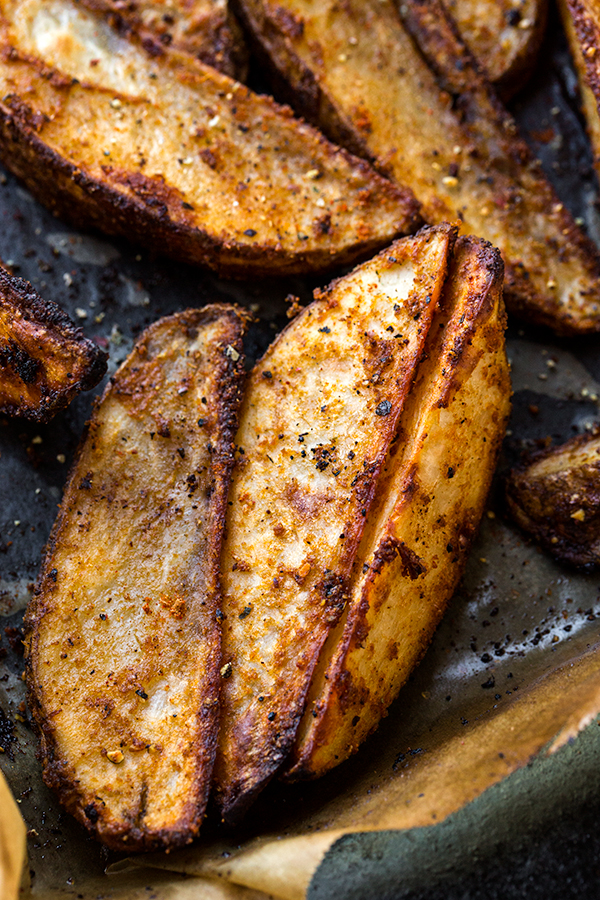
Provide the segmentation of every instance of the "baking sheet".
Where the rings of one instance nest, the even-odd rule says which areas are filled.
[[[370,897],[376,883],[378,896],[399,897],[442,876],[444,866],[470,866],[483,821],[510,822],[525,835],[530,822],[555,814],[579,786],[600,799],[600,787],[590,773],[600,770],[600,744],[590,729],[575,744],[585,748],[587,767],[568,764],[574,750],[567,743],[600,710],[600,576],[575,574],[545,557],[504,519],[499,485],[495,488],[464,579],[426,657],[377,732],[354,757],[318,783],[293,787],[271,784],[240,829],[227,833],[209,821],[202,840],[188,850],[128,860],[106,852],[63,812],[41,781],[24,699],[18,629],[77,441],[93,400],[88,393],[46,426],[0,419],[0,607],[3,656],[0,671],[0,762],[26,823],[32,896],[116,897],[209,898],[311,897]],[[123,360],[140,330],[160,316],[188,306],[229,299],[252,307],[259,320],[248,336],[248,358],[256,358],[285,322],[285,297],[292,292],[307,301],[316,282],[301,279],[254,283],[230,283],[122,243],[77,233],[49,215],[7,174],[0,185],[0,256],[48,298],[55,300],[111,353],[111,372]],[[515,394],[513,414],[500,465],[500,474],[527,450],[580,433],[597,421],[600,392],[600,342],[597,338],[556,340],[547,332],[510,323],[508,346]],[[575,79],[556,18],[551,17],[551,32],[541,55],[544,64],[513,108],[564,202],[583,219],[592,238],[600,240],[596,182],[578,108]],[[528,794],[522,778],[532,772],[551,804],[536,803],[533,818],[517,814]],[[535,755],[563,744],[563,749],[518,773]],[[423,849],[433,840],[437,868]]]

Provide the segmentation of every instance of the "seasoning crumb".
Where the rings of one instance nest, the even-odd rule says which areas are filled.
[[[124,755],[120,749],[116,749],[118,750],[107,751],[106,756],[112,763],[117,764],[122,763],[124,759]]]

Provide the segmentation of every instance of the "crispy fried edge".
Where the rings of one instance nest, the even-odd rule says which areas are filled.
[[[44,782],[58,794],[63,805],[95,837],[113,849],[146,851],[172,848],[186,844],[198,832],[207,802],[211,784],[210,772],[204,780],[198,779],[198,806],[190,815],[190,821],[183,822],[179,828],[166,829],[151,835],[138,828],[99,829],[97,823],[90,820],[81,807],[76,773],[62,761],[57,749],[53,728],[38,698],[38,686],[35,671],[37,652],[37,629],[45,613],[44,594],[45,585],[52,579],[51,572],[53,553],[60,540],[67,509],[76,492],[78,465],[84,450],[88,433],[93,426],[102,402],[112,390],[111,382],[96,405],[92,418],[85,428],[68,479],[62,502],[43,555],[37,584],[24,618],[25,642],[25,671],[28,703],[40,745],[37,755],[42,762]],[[212,593],[216,609],[220,599],[220,555],[229,485],[234,459],[234,442],[244,374],[242,335],[247,315],[233,307],[215,304],[199,310],[187,310],[159,320],[147,329],[135,344],[132,354],[139,351],[166,323],[177,322],[186,327],[201,327],[223,317],[230,320],[230,335],[227,340],[239,355],[235,362],[230,355],[220,354],[221,366],[217,381],[221,388],[217,420],[218,438],[214,441],[213,464],[215,486],[211,498],[212,513],[209,524],[209,543],[212,559],[208,561],[207,593]],[[203,716],[213,718],[212,738],[206,750],[212,768],[217,749],[219,708],[203,709]],[[213,692],[218,695],[220,684],[219,666],[215,666],[211,686]],[[128,835],[127,844],[123,843],[124,834]]]
[[[0,406],[0,412],[12,416],[20,416],[41,423],[49,421],[56,412],[68,404],[76,393],[89,390],[96,386],[106,372],[108,356],[99,346],[85,336],[81,328],[77,327],[66,313],[54,302],[42,298],[30,283],[11,274],[0,266],[0,306],[10,309],[25,322],[29,321],[35,326],[41,326],[53,335],[57,341],[74,344],[79,354],[78,360],[81,370],[78,381],[69,381],[62,390],[56,390],[44,397],[44,405],[37,408],[16,406],[8,403]],[[38,363],[43,364],[43,359],[32,358]]]

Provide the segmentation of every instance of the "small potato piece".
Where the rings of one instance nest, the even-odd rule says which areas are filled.
[[[327,635],[346,604],[349,577],[381,470],[426,340],[445,277],[448,254],[455,238],[455,229],[441,225],[400,241],[319,293],[274,342],[252,372],[242,408],[236,442],[240,451],[232,483],[222,560],[224,677],[221,727],[215,772],[216,798],[225,819],[236,820],[281,765],[293,742],[313,670]]]
[[[544,34],[547,18],[547,0],[524,0],[516,4],[511,0],[444,0],[444,4],[454,19],[463,39],[490,80],[505,100],[522,87],[534,67]]]
[[[594,155],[594,166],[600,178],[600,4],[595,0],[559,0],[559,7],[578,78],[583,110]]]
[[[440,306],[430,332],[427,350],[399,422],[398,439],[392,446],[377,487],[377,495],[356,559],[345,615],[330,633],[313,680],[287,773],[289,779],[316,777],[346,759],[379,723],[426,648],[463,571],[482,514],[509,413],[510,382],[504,344],[505,315],[502,300],[502,264],[497,250],[478,238],[461,238],[457,243]]]
[[[516,522],[557,559],[578,567],[597,568],[600,564],[600,430],[596,429],[594,433],[579,436],[561,445],[536,455],[533,461],[512,471],[506,481],[506,497],[509,511]]]
[[[206,265],[233,276],[274,275],[328,268],[357,258],[418,227],[418,206],[409,190],[400,189],[290,115],[288,111],[184,53],[167,50],[158,57],[132,34],[128,40],[110,27],[104,17],[67,0],[0,0],[0,157],[42,202],[77,225],[91,226],[138,241],[184,261]]]
[[[235,18],[229,9],[227,0],[138,0],[131,2],[120,0],[81,0],[90,9],[108,13],[113,17],[120,30],[129,29],[138,33],[149,46],[153,46],[159,56],[165,46],[173,47],[191,54],[203,62],[234,78],[244,81],[247,67],[247,52],[242,32]]]
[[[148,850],[182,845],[192,840],[200,828],[210,785],[218,725],[220,650],[218,565],[242,374],[241,318],[232,307],[211,306],[161,319],[144,333],[107,388],[91,422],[72,471],[48,546],[38,586],[27,613],[27,675],[32,713],[40,733],[44,781],[57,792],[63,805],[95,836],[114,850]]]
[[[326,134],[352,151],[371,160],[399,184],[409,185],[422,205],[424,219],[434,222],[461,220],[463,233],[481,235],[501,250],[505,266],[505,301],[509,312],[564,334],[600,331],[600,255],[564,207],[518,133],[510,114],[503,108],[457,34],[441,0],[404,0],[396,6],[393,0],[325,0],[319,3],[295,0],[239,0],[246,21],[275,68],[293,89],[288,98],[298,112],[319,124]]]
[[[43,300],[30,283],[12,275],[0,266],[0,413],[22,417],[39,422],[48,422],[58,410],[68,405],[79,391],[92,389],[106,373],[108,355],[89,339],[55,303]]]

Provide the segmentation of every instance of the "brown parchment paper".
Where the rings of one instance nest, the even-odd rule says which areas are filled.
[[[499,781],[507,786],[498,803],[515,804],[519,776],[535,756],[558,761],[567,744],[600,712],[600,576],[567,571],[536,549],[504,518],[500,487],[496,485],[464,578],[427,655],[377,731],[356,756],[316,783],[292,786],[271,783],[239,828],[226,834],[210,819],[200,841],[184,851],[125,859],[103,851],[60,807],[42,782],[26,708],[18,634],[9,647],[0,630],[0,694],[0,764],[17,805],[0,782],[0,877],[5,879],[0,898],[14,898],[26,830],[28,856],[20,894],[25,900],[62,898],[257,900],[272,897],[299,900],[311,892],[346,835],[402,830],[409,834],[443,822],[492,792]],[[124,357],[137,330],[159,316],[191,304],[230,299],[256,307],[261,318],[253,339],[258,353],[285,320],[283,299],[290,290],[307,296],[310,285],[231,285],[197,272],[160,264],[128,247],[82,235],[51,219],[10,176],[0,186],[4,231],[0,232],[0,256],[18,261],[21,273],[110,346],[112,368]],[[91,403],[80,397],[71,409],[43,428],[0,421],[0,623],[11,629],[19,625],[73,449]],[[514,392],[514,410],[500,471],[546,440],[564,440],[600,419],[600,340],[562,341],[512,324],[508,345]],[[522,100],[521,121],[531,126],[535,146],[558,179],[558,189],[596,238],[600,237],[595,187],[570,161],[583,153],[581,128],[573,101],[555,71],[572,72],[562,43],[541,56],[553,60],[554,70]]]
[[[24,865],[26,857],[26,828],[2,773],[0,773],[0,897],[4,900],[16,900],[18,894],[22,876],[26,877],[24,873]]]

